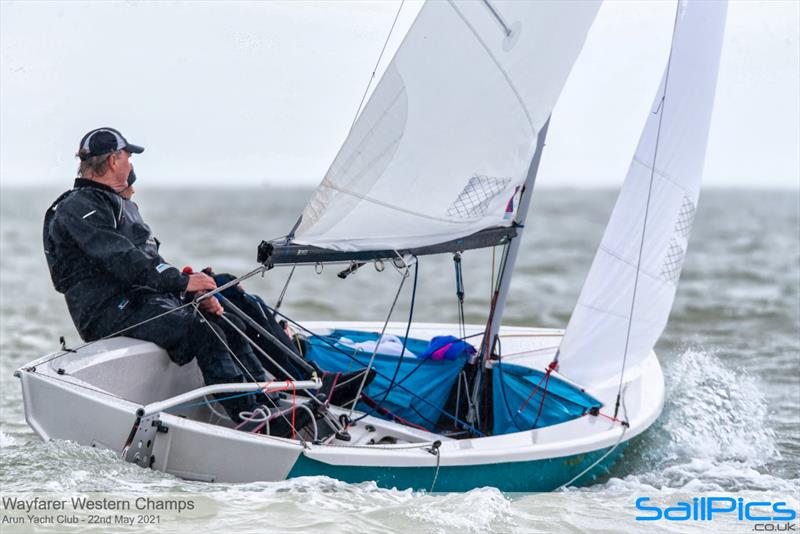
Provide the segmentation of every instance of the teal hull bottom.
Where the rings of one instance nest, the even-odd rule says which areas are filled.
[[[434,492],[463,492],[479,487],[491,486],[506,492],[544,492],[553,491],[580,474],[608,452],[608,448],[586,453],[557,458],[529,461],[461,466],[442,466],[436,474],[435,456],[431,457],[431,467],[342,466],[329,464],[311,459],[301,454],[288,476],[290,478],[305,476],[325,476],[351,483],[375,481],[379,487],[403,489],[430,490],[436,476]],[[576,486],[591,484],[599,477],[608,473],[609,469],[622,455],[626,443],[622,443],[595,466],[572,484]]]

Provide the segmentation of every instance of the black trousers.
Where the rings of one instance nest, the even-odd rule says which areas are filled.
[[[268,380],[267,375],[248,342],[224,319],[197,311],[191,306],[177,310],[183,303],[176,295],[157,293],[149,293],[138,297],[122,307],[118,306],[103,314],[92,328],[91,338],[99,339],[167,312],[163,316],[130,329],[120,335],[153,342],[165,349],[173,361],[182,366],[195,358],[207,385]],[[251,395],[222,401],[222,405],[233,420],[239,422],[239,411],[252,410],[257,405],[255,396]],[[245,332],[245,326],[241,320],[227,312],[224,316],[240,330]],[[225,394],[220,397],[230,396],[236,394]],[[228,347],[236,357],[229,352]]]

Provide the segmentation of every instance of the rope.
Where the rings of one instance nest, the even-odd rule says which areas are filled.
[[[204,396],[204,403],[208,408],[211,412],[219,418],[225,420],[225,419],[233,421],[224,411],[220,412],[212,405],[216,402],[213,400],[209,401],[207,396]]]
[[[316,370],[302,357],[302,351],[296,354],[291,346],[278,338],[247,313],[244,312],[239,308],[229,299],[221,297],[226,305],[240,318],[260,335],[266,339],[272,341],[281,353],[288,357],[289,365],[297,372],[297,376],[302,376],[303,370],[307,373],[312,373]],[[277,311],[269,312],[273,317],[268,317],[268,312],[265,311],[266,303],[259,296],[245,293],[245,297],[255,305],[260,318],[268,324],[271,320],[277,321],[276,317],[280,317]],[[284,330],[283,332],[289,340],[293,336]],[[282,325],[279,324],[283,330],[286,324],[284,320]]]
[[[429,419],[417,409],[417,407],[412,404],[409,407],[416,415],[429,424],[431,428],[435,428],[437,422]]]
[[[326,444],[327,446],[343,448],[363,449],[394,450],[406,450],[426,448],[432,446],[434,442],[425,442],[409,445],[400,446],[394,445],[384,445],[382,446],[378,444],[364,445],[334,444]]]
[[[543,347],[542,348],[526,350],[508,354],[507,355],[503,355],[503,359],[507,359],[513,357],[521,355],[532,354],[539,352],[544,352],[551,351],[558,348],[558,345],[555,346]],[[498,336],[499,339],[501,336]]]
[[[461,379],[464,374],[463,368],[459,373],[459,374],[456,378],[456,383],[457,387],[456,391],[455,410],[455,417],[457,418],[459,414],[460,409],[460,405],[461,387],[462,381]]]
[[[465,396],[468,405],[468,409],[472,408],[477,411],[477,406],[473,405],[473,400],[469,394],[469,385],[468,378],[466,372],[462,370],[461,375],[461,379],[462,377],[464,384]]]
[[[502,363],[503,357],[498,360],[498,367],[500,374],[500,382],[503,398],[507,413],[511,420],[514,425],[519,432],[524,430],[517,424],[516,419],[519,412],[515,413],[512,413],[508,402],[505,384],[504,373],[502,367]],[[501,355],[502,353],[502,347],[501,349]]]
[[[622,425],[622,431],[619,437],[614,446],[609,449],[606,453],[576,476],[571,479],[554,490],[554,491],[558,491],[570,485],[582,477],[596,466],[607,457],[618,447],[627,431],[628,427]]]
[[[198,296],[195,300],[199,302],[216,295],[231,287],[238,285],[242,281],[248,279],[257,274],[261,273],[263,274],[268,268],[264,266],[259,266],[248,273],[232,280],[213,290],[204,293]]]
[[[498,272],[498,277],[490,299],[490,310],[485,329],[480,352],[476,361],[477,365],[471,394],[473,402],[470,406],[474,405],[478,407],[478,411],[471,408],[467,417],[469,422],[481,426],[482,424],[481,415],[484,415],[483,421],[487,421],[488,413],[481,414],[481,407],[484,411],[488,410],[488,399],[483,399],[483,403],[479,404],[479,396],[488,396],[488,389],[482,386],[482,379],[485,373],[484,365],[486,360],[491,357],[492,351],[497,340],[497,335],[492,340],[494,318],[501,288],[505,274],[505,268],[510,250],[510,244],[505,243]]]
[[[252,433],[258,433],[261,429],[266,428],[266,434],[269,435],[270,429],[269,421],[279,416],[280,413],[272,414],[268,406],[262,404],[252,412],[244,411],[239,413],[239,417],[245,421],[256,421],[261,419],[253,419],[253,414],[258,411],[266,410],[268,418],[264,424],[256,427],[251,430]],[[206,399],[202,402],[183,404],[170,408],[172,410],[179,408],[187,408],[205,405],[220,417],[220,413],[214,409],[212,405],[227,400],[240,397],[257,395],[254,391],[241,394],[233,395],[210,400]],[[305,409],[311,414],[311,418],[314,428],[314,441],[318,440],[318,425],[313,410],[304,404],[300,404],[292,409]],[[340,426],[331,418],[329,414],[325,413],[324,415],[326,419],[336,431],[340,431]],[[244,423],[234,426],[235,429],[239,429]],[[287,387],[276,391],[288,391]],[[221,416],[230,420],[226,413]],[[279,409],[273,402],[273,408]]]
[[[296,265],[297,264],[293,265],[281,292],[277,302],[275,306],[275,310],[279,310],[282,304],[288,287],[291,280],[296,269]]]
[[[536,417],[532,425],[532,429],[535,429],[537,425],[541,415],[543,411],[543,408],[547,393],[547,390],[551,373],[548,371],[546,375],[545,383],[542,391],[542,395]],[[550,365],[555,365],[554,363]],[[547,368],[550,370],[550,367]]]
[[[244,275],[214,290],[197,297],[193,300],[171,309],[156,315],[150,318],[107,335],[95,340],[90,341],[83,344],[74,349],[66,349],[50,358],[39,363],[36,365],[43,365],[68,354],[76,352],[95,343],[111,338],[115,337],[123,333],[175,312],[192,305],[218,293],[228,288],[265,270],[265,267],[261,266]]]
[[[291,416],[292,438],[294,441],[296,434],[296,390],[296,386],[294,382],[291,382],[292,390],[292,403]],[[312,418],[313,420],[313,413]]]
[[[563,332],[541,332],[539,333],[513,333],[499,334],[498,332],[498,337],[508,338],[517,337],[563,337]]]
[[[264,349],[238,328],[233,323],[223,316],[224,319],[232,326],[237,333],[243,337],[249,344],[270,361],[289,378],[293,380],[297,380],[293,375],[289,373],[272,358]],[[268,332],[264,331],[255,321],[237,307],[228,299],[222,297],[226,304],[243,319],[248,322],[255,328],[270,337]],[[342,429],[337,422],[330,417],[325,411],[321,414],[332,423],[332,427],[338,431]],[[309,398],[320,406],[327,407],[327,404],[321,401],[313,394],[309,392]],[[259,297],[256,301],[259,306],[259,310],[264,316],[264,311],[261,306],[268,308]],[[312,368],[303,359],[302,363],[311,370]],[[275,340],[279,347],[282,347],[279,340]]]
[[[254,391],[217,398],[209,400],[205,397],[204,401],[192,403],[185,403],[168,409],[173,410],[180,408],[184,409],[201,406],[206,406],[217,415],[230,420],[230,417],[225,414],[221,414],[211,405],[235,398],[257,395]],[[239,415],[241,419],[247,419],[258,409],[265,409],[271,413],[268,406],[262,405],[253,412],[242,411]],[[332,419],[329,414],[324,413],[326,420],[333,425],[331,427],[338,431],[340,427],[336,421]],[[251,432],[257,432],[266,426],[267,434],[269,431],[269,424],[256,427]],[[315,428],[315,435],[318,435],[318,426],[315,418],[312,415],[312,421]],[[308,410],[313,414],[313,411],[302,403],[296,407]],[[278,416],[278,414],[270,415],[270,420]],[[288,388],[283,388],[275,391],[288,391]],[[239,429],[242,425],[242,423],[233,428]],[[273,401],[273,407],[278,409],[277,405]],[[312,396],[311,400],[320,401]]]
[[[500,373],[500,381],[507,412],[518,431],[524,431],[515,421],[544,382],[544,386],[542,396],[536,418],[534,420],[531,429],[535,429],[542,413],[550,377],[553,370],[557,369],[557,362],[553,361],[547,367],[544,374],[532,391],[515,413],[512,416],[506,395],[505,384],[501,360],[511,355],[506,356],[502,354],[502,345],[499,335],[497,341],[499,349],[499,353],[502,357],[498,359],[498,366]],[[535,351],[525,351],[529,353]]]
[[[208,403],[212,404],[224,401],[247,396],[252,396],[256,395],[256,392],[252,391],[248,392],[221,397],[210,400],[205,400],[191,403],[189,402],[170,407],[165,410],[166,411],[175,410],[179,408],[183,408],[186,409],[200,406],[204,406]]]
[[[240,412],[239,417],[244,421],[234,427],[239,430],[246,422],[262,422],[263,424],[257,426],[250,431],[257,434],[262,428],[266,427],[267,435],[270,431],[270,421],[275,418],[282,415],[285,417],[286,410],[273,414],[267,405],[261,405],[251,412],[246,411]],[[288,391],[290,386],[292,390],[292,403],[291,407],[292,417],[292,439],[295,439],[296,432],[295,417],[296,409],[304,409],[309,413],[314,430],[313,437],[313,441],[317,441],[318,437],[318,427],[314,412],[305,404],[296,405],[296,386],[292,381],[289,386],[274,391]]]
[[[518,409],[516,413],[517,415],[522,412],[528,403],[538,390],[542,384],[549,376],[550,372],[549,368],[542,376],[539,382],[534,388],[530,394]]]
[[[660,105],[661,110],[656,135],[653,159],[643,222],[642,233],[636,266],[636,270],[633,289],[624,350],[617,397],[615,406],[614,417],[618,415],[624,375],[629,346],[637,292],[648,219],[658,151],[662,124],[664,115],[670,70],[680,10],[680,5],[677,5],[676,10],[671,47],[666,69],[663,94]]]
[[[406,387],[401,384],[408,378],[423,364],[430,360],[420,360],[418,366],[402,379],[395,384],[395,387],[400,387],[406,392],[416,399],[428,405],[441,414],[444,415],[467,430],[479,436],[484,436],[485,434],[467,423],[457,418],[450,413],[435,405],[426,399],[418,395]],[[355,356],[343,350],[325,336],[319,335],[295,320],[285,314],[281,314],[287,321],[294,325],[307,334],[320,340],[331,348],[347,357],[354,362],[359,363]],[[467,339],[483,335],[483,331],[462,338]],[[389,377],[381,373],[376,370],[376,374],[384,379]]]
[[[487,0],[483,0],[484,3],[502,27],[504,32],[507,37],[511,35],[512,32],[506,23],[492,5]]]
[[[248,342],[251,346],[257,350],[272,363],[291,380],[298,380],[294,376],[285,369],[276,361],[254,341],[247,336],[245,332],[241,331],[234,323],[224,315],[218,316],[229,324],[228,325]],[[233,305],[228,301],[229,304]]]
[[[337,386],[338,381],[342,373],[339,372],[335,373],[333,381],[330,388],[329,393],[325,401],[325,405],[326,407],[330,405],[330,401]],[[323,379],[324,377],[326,375],[323,375]]]
[[[596,466],[607,457],[619,446],[628,430],[629,426],[627,422],[621,422],[622,432],[614,445],[606,453],[577,475],[554,490],[554,491],[558,491],[570,485],[582,477]],[[628,419],[627,410],[624,400],[624,391],[623,396],[622,405],[626,420]],[[606,417],[605,414],[600,414]]]
[[[364,393],[362,396],[363,400],[374,410],[383,415],[388,415],[394,420],[408,426],[427,432],[427,429],[403,418],[395,414],[386,408],[379,406],[376,401]],[[363,416],[354,422],[360,420],[367,416],[367,413]]]
[[[265,270],[264,266],[260,266],[247,273],[213,290],[203,294],[188,302],[144,320],[116,331],[110,334],[83,344],[74,349],[65,349],[36,365],[43,365],[63,356],[77,351],[100,341],[115,337],[133,329],[190,306],[194,307],[196,313],[202,314],[199,309],[198,303],[219,293]],[[205,318],[204,321],[244,372],[256,383],[255,377],[230,348],[227,343],[215,330]],[[243,396],[255,395],[254,391],[243,394],[230,396],[215,400],[211,403],[206,399],[199,403],[175,406],[184,408],[203,405],[208,406],[217,416],[221,415],[211,407],[212,403],[220,402]],[[90,390],[121,399],[118,395],[96,388],[53,377],[57,380]],[[222,318],[251,344],[263,352],[262,350],[228,319],[223,314]],[[294,439],[295,430],[294,419],[294,396],[293,394],[292,426]],[[265,394],[266,399],[275,406],[274,401]],[[312,396],[313,400],[320,401]],[[288,372],[286,376],[292,376]]]
[[[405,282],[408,277],[409,269],[406,263],[406,269],[402,276],[399,286],[380,334],[377,340],[363,377],[353,401],[353,403],[348,414],[348,418],[351,417],[357,401],[361,396],[367,378],[374,362],[374,360],[381,342],[402,289]]]
[[[244,421],[234,427],[237,429],[244,425],[245,422],[265,422],[269,420],[272,415],[271,410],[265,405],[261,405],[251,412],[245,411],[240,412],[240,417]]]
[[[258,433],[262,428],[266,428],[266,433],[270,434],[270,427],[269,422],[272,416],[271,410],[266,405],[262,405],[251,412],[243,411],[238,414],[242,422],[234,427],[234,428],[238,430],[248,422],[259,422],[263,423],[251,429],[251,433]],[[256,415],[260,413],[260,417]]]
[[[403,360],[403,358],[406,348],[411,325],[413,318],[415,299],[417,286],[419,262],[417,261],[415,264],[414,278],[410,305],[409,316],[405,334],[400,355],[397,362],[392,378],[380,401],[376,402],[379,409],[386,400],[394,385]],[[366,417],[366,414],[353,421],[354,423]]]
[[[252,382],[258,382],[248,368],[241,361],[230,347],[227,342],[213,327],[208,320],[204,320],[204,322],[225,348],[244,373],[248,375]],[[291,425],[293,435],[291,439],[295,439],[296,430],[295,427],[295,411],[294,407],[295,399],[293,395],[292,412],[292,417],[291,421],[282,413],[279,414]],[[265,398],[276,408],[278,408],[275,402],[262,390]],[[192,301],[195,311],[202,314],[197,303]],[[231,321],[225,317],[223,313],[221,317],[229,323],[232,327],[238,331]],[[307,445],[300,436],[300,440],[305,448]],[[295,388],[294,382],[291,382],[293,388]]]
[[[433,360],[429,358],[425,359],[420,359],[419,363],[407,374],[399,381],[398,381],[396,385],[399,386],[401,385],[408,379],[422,366],[426,363]],[[483,331],[479,333],[470,335],[458,339],[461,341],[463,341],[472,337],[483,335]],[[468,388],[468,385],[464,386]]]
[[[429,492],[433,492],[437,481],[440,467],[440,460],[441,456],[440,451],[440,446],[441,442],[436,441],[431,448],[432,452],[436,457],[436,462],[434,475],[430,490]]]
[[[318,425],[315,418],[314,413],[307,405],[301,404],[296,408],[306,410],[310,415],[313,426],[314,433],[313,434],[313,442],[317,442],[319,438]]]
[[[252,429],[251,433],[258,433],[265,425],[269,434],[269,421],[279,416],[284,415],[286,410],[280,411],[274,415],[267,405],[261,405],[251,412],[247,411],[240,412],[239,416],[243,421],[234,428],[239,429],[247,422],[260,422],[265,423]],[[292,391],[292,402],[291,407],[292,417],[291,424],[293,433],[291,438],[295,440],[295,413],[297,408],[302,408],[309,412],[311,419],[314,423],[315,429],[314,435],[316,440],[317,433],[316,423],[313,411],[305,405],[296,405],[296,386],[293,382],[289,382],[289,386],[275,390],[273,391],[288,391],[291,387]],[[263,385],[265,387],[270,383],[267,383]]]
[[[292,380],[297,380],[295,377],[280,365],[261,347],[224,315],[220,316],[225,321],[256,350],[275,365],[283,373]],[[252,321],[253,320],[236,307],[230,300],[223,298],[227,304],[244,319]],[[309,398],[321,406],[325,407],[327,405],[321,401],[313,394],[309,393]],[[334,429],[341,430],[337,422],[330,418],[327,414],[323,413],[323,416],[331,422]]]
[[[358,106],[350,127],[350,132],[354,126],[363,105],[372,82],[375,77],[378,67],[385,51],[397,21],[405,0],[401,0],[400,5],[393,21],[373,70]]]

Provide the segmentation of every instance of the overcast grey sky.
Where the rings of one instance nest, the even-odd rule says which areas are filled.
[[[314,185],[321,179],[344,138],[399,4],[396,0],[373,2],[3,2],[0,9],[0,185],[67,185],[75,174],[75,153],[80,136],[93,127],[112,126],[148,150],[134,160],[142,186],[213,185]],[[666,61],[674,14],[674,1],[605,2],[554,113],[538,183],[545,186],[607,186],[622,182]],[[731,1],[707,159],[705,184],[720,186],[800,188],[800,1]],[[387,51],[390,57],[420,5],[407,0]]]

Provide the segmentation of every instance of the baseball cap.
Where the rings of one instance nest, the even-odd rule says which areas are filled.
[[[104,127],[90,131],[81,139],[78,154],[82,160],[124,149],[130,153],[142,153],[145,148],[129,143],[118,130],[108,127]]]

